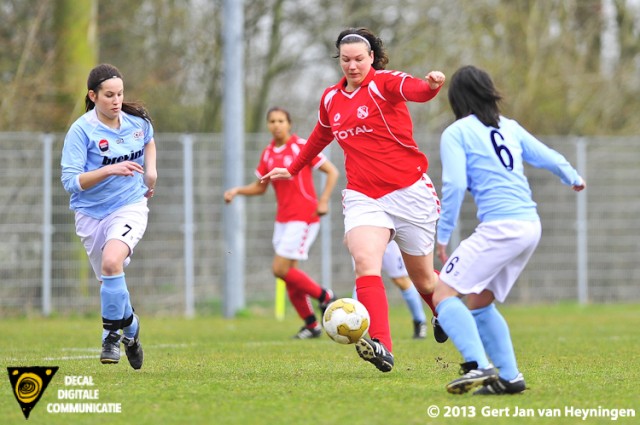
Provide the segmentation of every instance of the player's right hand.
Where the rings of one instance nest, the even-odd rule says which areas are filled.
[[[447,253],[447,245],[438,243],[436,245],[436,254],[437,256],[440,260],[442,264],[446,263],[449,257]]]
[[[139,164],[133,161],[124,161],[108,166],[110,167],[109,174],[112,175],[128,176],[132,176],[136,173],[144,173],[143,167]]]

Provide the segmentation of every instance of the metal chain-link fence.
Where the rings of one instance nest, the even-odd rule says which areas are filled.
[[[622,302],[640,300],[640,218],[640,187],[634,177],[640,160],[639,138],[607,137],[542,137],[543,141],[566,156],[587,180],[588,190],[577,195],[549,172],[528,167],[527,172],[542,220],[543,234],[539,247],[512,292],[508,302],[543,302],[580,299],[591,302]],[[40,313],[82,313],[99,311],[99,289],[82,246],[74,232],[73,213],[68,208],[69,197],[60,184],[60,155],[64,134],[0,133],[2,182],[0,186],[0,315]],[[222,227],[223,197],[223,142],[221,134],[156,134],[159,178],[155,197],[150,201],[149,227],[125,272],[135,306],[147,313],[182,314],[189,309],[188,284],[192,292],[196,312],[214,309],[221,303],[225,258],[236,253],[225,252]],[[332,198],[331,213],[322,223],[330,230],[317,240],[308,259],[300,265],[311,277],[333,288],[340,295],[351,295],[354,281],[351,258],[342,243],[343,229],[340,190],[345,186],[341,148],[334,143],[328,153],[342,174]],[[246,247],[245,294],[248,302],[273,300],[275,285],[271,272],[272,250],[271,239],[275,209],[275,200],[271,187],[265,196],[246,198]],[[250,182],[261,151],[270,138],[267,134],[248,134],[245,141],[245,183]],[[439,136],[417,134],[416,138],[430,160],[429,174],[440,191]],[[477,225],[473,203],[469,198],[463,207],[459,227],[459,237],[465,238]],[[185,226],[185,169],[191,167],[193,202],[193,226]],[[391,300],[400,298],[397,290],[389,288],[388,293]],[[323,263],[331,265],[329,277],[323,272]],[[189,145],[193,148],[192,155],[184,155]],[[190,234],[193,238],[191,246],[185,243]]]

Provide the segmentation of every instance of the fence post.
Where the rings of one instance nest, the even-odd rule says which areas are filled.
[[[52,268],[52,236],[53,232],[52,219],[52,147],[54,140],[53,134],[44,134],[41,139],[43,146],[43,170],[42,193],[43,198],[42,239],[42,315],[49,316],[52,310],[52,286],[51,282]]]
[[[183,230],[184,234],[185,302],[185,316],[191,318],[195,316],[194,279],[194,238],[195,228],[194,223],[193,166],[193,137],[187,134],[180,139],[183,146],[183,167],[184,225]]]
[[[578,300],[581,305],[588,303],[588,244],[587,196],[586,189],[584,191],[577,193],[576,209],[577,231],[577,278]],[[587,170],[586,140],[581,136],[576,143],[577,170],[584,179],[587,180],[586,174]]]
[[[243,41],[244,29],[243,0],[225,0],[223,4],[224,76],[223,102],[224,106],[224,174],[223,189],[242,185],[244,170],[244,91],[243,79],[244,75],[244,60]],[[234,317],[238,311],[245,307],[245,258],[246,254],[245,243],[245,215],[243,198],[223,208],[223,220],[226,254],[224,280],[224,294],[223,315],[228,318]]]
[[[333,268],[332,255],[332,230],[331,209],[329,212],[321,218],[320,224],[322,260],[321,267],[321,272],[322,286],[325,288],[332,289],[332,272]],[[318,190],[322,191],[326,184],[327,176],[325,173],[321,173],[321,186]],[[330,145],[325,148],[324,153],[327,158],[331,158],[331,147]]]

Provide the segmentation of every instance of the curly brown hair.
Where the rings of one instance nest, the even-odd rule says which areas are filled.
[[[362,27],[360,28],[349,28],[342,31],[339,35],[335,43],[338,52],[335,58],[339,57],[340,46],[344,44],[357,43],[357,42],[364,43],[363,37],[368,43],[369,51],[373,51],[374,55],[372,67],[377,70],[384,70],[389,61],[382,40],[367,28]]]

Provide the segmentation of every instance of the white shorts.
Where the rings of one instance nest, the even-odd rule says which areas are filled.
[[[275,252],[278,256],[292,260],[307,260],[309,251],[318,234],[320,226],[320,222],[308,223],[301,221],[293,221],[284,223],[279,222],[275,222],[272,242]]]
[[[461,294],[480,293],[485,289],[493,292],[496,300],[503,303],[511,289],[538,245],[541,235],[541,221],[500,220],[482,223],[476,228],[474,233],[457,247],[444,265],[440,273],[440,279]]]
[[[134,204],[127,205],[120,208],[101,220],[93,218],[78,212],[75,215],[76,233],[80,238],[89,257],[90,262],[97,279],[101,281],[102,269],[102,251],[108,240],[119,240],[123,242],[129,247],[130,252],[123,266],[128,265],[134,249],[145,233],[148,221],[147,197],[142,200]]]
[[[405,266],[400,249],[396,242],[392,239],[388,244],[383,257],[382,264],[382,271],[393,279],[409,276]]]
[[[358,226],[373,226],[391,229],[391,239],[395,239],[402,251],[414,256],[425,255],[433,252],[436,223],[440,213],[440,202],[434,187],[429,177],[425,173],[421,178],[410,186],[390,193],[378,199],[374,199],[354,190],[346,189],[342,191],[345,233]]]

